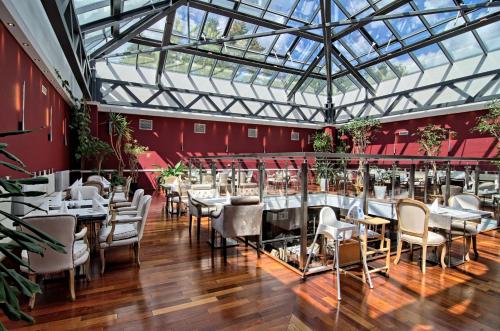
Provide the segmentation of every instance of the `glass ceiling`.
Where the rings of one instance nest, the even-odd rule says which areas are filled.
[[[491,23],[436,43],[421,46],[385,61],[376,61],[379,57],[419,44],[432,37],[453,29],[475,22],[498,11],[499,7],[460,11],[453,11],[373,21],[339,38],[334,36],[349,28],[349,24],[333,27],[333,53],[342,55],[354,69],[374,88],[382,81],[416,73],[431,68],[500,49],[500,22]],[[314,29],[301,34],[285,34],[261,37],[166,51],[163,70],[290,90],[319,54],[323,54],[322,29]],[[185,44],[220,38],[228,38],[272,31],[268,23],[279,23],[287,28],[321,23],[320,0],[194,0],[189,2],[189,6],[180,6],[175,13],[170,44]],[[169,2],[157,0],[73,0],[85,41],[86,49],[89,54],[118,38],[126,29],[144,20],[148,13],[106,25],[88,28],[89,24],[110,17],[113,12],[122,14],[155,4],[160,5]],[[378,0],[331,0],[331,22],[376,15],[377,10],[396,1]],[[167,18],[162,18],[113,51],[111,54],[162,46]],[[490,1],[468,0],[415,0],[403,2],[401,6],[385,15],[484,3]],[[332,56],[333,93],[338,94],[359,89],[362,85],[341,62],[338,55]],[[298,91],[321,94],[326,93],[325,60],[324,55]],[[162,64],[159,51],[144,54],[109,57],[108,61],[155,69]],[[211,4],[209,12],[202,9],[207,9],[206,2]],[[225,15],[224,13],[237,13],[245,15]]]

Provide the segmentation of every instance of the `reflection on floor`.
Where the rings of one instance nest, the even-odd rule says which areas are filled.
[[[104,276],[98,275],[99,257],[93,256],[93,280],[88,283],[83,280],[77,282],[77,300],[71,303],[65,280],[47,280],[42,287],[44,294],[38,297],[36,307],[31,313],[38,323],[28,329],[59,330],[82,329],[145,330],[308,330],[408,329],[412,328],[431,329],[497,329],[500,322],[498,311],[500,288],[500,242],[498,230],[478,235],[480,258],[456,269],[441,270],[438,266],[429,266],[424,278],[417,264],[419,253],[414,254],[414,263],[410,263],[406,255],[398,266],[392,266],[390,279],[379,276],[373,278],[375,287],[372,291],[351,276],[342,276],[342,303],[337,302],[334,281],[331,272],[314,276],[304,282],[293,272],[265,256],[258,260],[254,250],[243,245],[229,249],[228,265],[224,265],[219,251],[212,257],[207,242],[207,222],[203,222],[202,239],[199,243],[189,237],[186,216],[178,220],[165,219],[163,198],[156,197],[142,243],[141,269],[133,264],[132,252],[125,247],[110,251]],[[27,326],[20,322],[8,322],[2,317],[9,329]]]

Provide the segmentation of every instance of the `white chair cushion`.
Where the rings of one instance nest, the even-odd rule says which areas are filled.
[[[128,200],[126,198],[124,193],[122,192],[116,192],[113,196],[113,202],[128,202]]]
[[[463,222],[452,222],[451,228],[453,236],[454,235],[463,235],[464,226]],[[465,227],[465,231],[466,235],[477,235],[478,231],[476,225],[471,225],[473,224],[466,223]]]
[[[131,224],[132,223],[126,223],[124,224],[116,224],[115,229],[113,236],[113,241],[126,239],[138,236],[137,228],[135,223]],[[111,231],[112,226],[106,226],[101,229],[99,237],[100,242],[105,242],[108,236]]]
[[[430,246],[438,246],[446,242],[446,239],[443,235],[430,231],[428,233],[427,245]],[[402,234],[401,236],[401,240],[408,243],[420,245],[422,244],[422,238],[406,234]]]
[[[74,242],[73,251],[73,255],[74,265],[75,267],[82,264],[86,262],[89,257],[89,249],[87,245],[83,240],[79,240]],[[23,261],[28,262],[28,253],[26,250],[22,250],[21,255]],[[28,268],[21,266],[21,271],[25,272],[29,272]]]

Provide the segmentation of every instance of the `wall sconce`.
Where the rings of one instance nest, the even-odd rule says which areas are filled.
[[[52,142],[53,140],[53,128],[52,124],[53,120],[53,110],[52,106],[51,106],[49,114],[49,126],[48,141]]]
[[[18,130],[25,130],[25,81],[23,81],[22,93],[22,97],[21,114],[21,118],[19,122],[18,123]]]

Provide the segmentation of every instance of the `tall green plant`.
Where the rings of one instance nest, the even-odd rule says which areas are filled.
[[[481,116],[477,119],[476,125],[472,130],[482,134],[486,134],[491,135],[495,137],[497,141],[497,158],[500,158],[500,100],[496,99],[489,103],[488,107],[488,111],[485,115]],[[497,161],[497,164],[500,165],[500,161]]]
[[[139,161],[138,156],[150,149],[146,146],[141,146],[135,138],[129,142],[125,143],[124,148],[125,153],[128,155],[128,161],[132,176],[133,183],[137,183],[138,175],[138,171]]]
[[[186,172],[187,168],[183,162],[179,161],[173,167],[171,166],[166,167],[168,168],[163,168],[158,165],[154,165],[154,166],[159,169],[157,170],[158,174],[156,176],[157,189],[161,188],[161,185],[165,183],[167,178],[172,177],[177,177],[181,178]]]
[[[0,214],[12,221],[14,226],[22,226],[30,230],[33,234],[30,234],[6,227],[4,224],[0,224],[0,239],[11,239],[4,242],[0,243],[0,252],[10,259],[31,270],[27,262],[15,255],[11,250],[26,250],[43,256],[44,252],[43,245],[62,253],[65,253],[64,246],[43,232],[26,223],[20,218],[11,213],[0,210]],[[27,297],[31,297],[34,293],[42,293],[39,286],[18,273],[13,269],[9,269],[0,262],[0,308],[9,319],[14,320],[23,320],[31,323],[35,322],[32,318],[21,310],[18,298],[21,294]],[[38,196],[44,194],[44,192],[23,192],[22,188],[22,184],[43,184],[48,182],[47,178],[43,177],[39,178],[30,178],[13,180],[0,177],[0,187],[4,190],[0,190],[0,199],[22,196]],[[25,168],[25,164],[17,157],[13,154],[7,151],[8,144],[0,141],[0,153],[6,160],[0,160],[0,167],[7,168],[26,175],[32,175]],[[13,131],[0,133],[0,138],[28,133],[29,131]],[[29,203],[13,201],[12,204],[23,204],[39,210],[39,208]],[[0,321],[0,329],[5,330],[3,325]],[[0,203],[7,203],[7,201],[0,201]]]
[[[92,152],[91,154],[95,159],[96,162],[98,173],[99,176],[101,174],[102,164],[107,157],[113,153],[111,146],[107,143],[95,137],[92,137],[91,143],[92,147]]]
[[[333,146],[333,140],[330,134],[326,132],[320,132],[315,134],[313,144],[313,148],[315,152],[325,153],[332,152]],[[323,178],[328,180],[332,175],[333,168],[331,160],[318,157],[315,164],[316,172],[316,176],[318,180]]]
[[[116,113],[110,113],[109,117],[111,132],[111,147],[117,159],[118,163],[118,175],[123,177],[123,171],[125,164],[123,157],[122,151],[124,144],[130,141],[132,137],[132,131],[127,120],[123,115]]]

